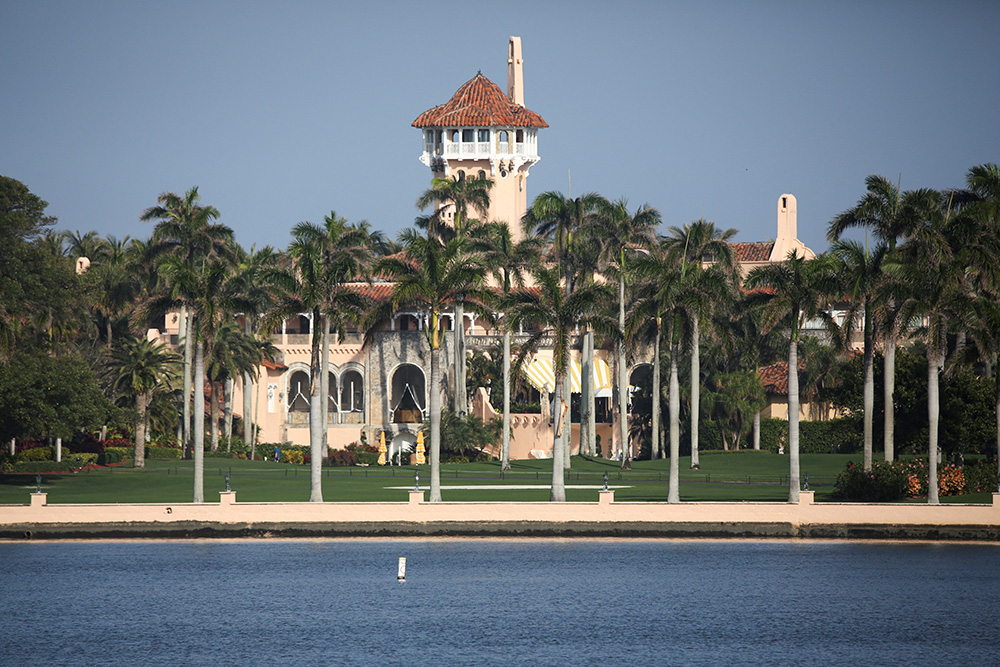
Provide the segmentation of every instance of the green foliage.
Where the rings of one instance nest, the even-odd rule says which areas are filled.
[[[468,461],[473,460],[485,449],[496,446],[501,436],[502,423],[500,419],[495,419],[487,424],[475,415],[457,416],[452,410],[446,410],[441,417],[441,457],[442,463],[452,456],[463,457]],[[429,424],[424,424],[425,438],[429,438]]]
[[[38,446],[23,450],[15,455],[15,462],[42,461],[55,461],[55,448],[52,446]]]
[[[863,443],[863,425],[859,419],[851,418],[838,418],[824,421],[800,421],[800,453],[855,453],[861,451]]]
[[[182,450],[177,447],[165,446],[150,444],[145,447],[145,457],[147,460],[152,459],[177,460],[182,459]]]
[[[327,460],[329,465],[335,467],[342,467],[357,465],[357,456],[353,451],[343,450],[332,450]]]
[[[833,496],[837,500],[868,502],[889,502],[903,500],[907,495],[910,477],[913,472],[910,466],[899,462],[892,463],[880,462],[873,463],[871,471],[865,472],[862,466],[851,463],[838,475]]]
[[[760,423],[760,449],[774,453],[778,453],[780,447],[787,447],[788,437],[788,425],[787,420],[772,418],[761,418]],[[800,437],[801,435],[801,421],[800,423]]]
[[[998,470],[996,460],[985,460],[970,464],[965,465],[963,469],[964,473],[965,486],[964,493],[991,493],[997,491],[998,478]]]
[[[105,447],[103,451],[99,456],[97,461],[99,465],[110,465],[120,463],[126,460],[131,459],[134,455],[134,449],[131,447],[120,446],[118,447]]]

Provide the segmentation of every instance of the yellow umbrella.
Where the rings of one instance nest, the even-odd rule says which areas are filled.
[[[383,431],[380,435],[380,442],[378,451],[379,451],[378,465],[382,466],[386,465],[387,461],[386,455],[387,451],[386,443],[385,438],[385,432]]]
[[[424,440],[422,431],[418,431],[417,439],[416,458],[416,465],[422,465],[426,463],[425,454]]]

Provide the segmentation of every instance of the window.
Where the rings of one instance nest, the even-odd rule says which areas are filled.
[[[486,180],[486,172],[483,170],[479,170],[478,174],[477,176],[479,180]]]
[[[478,142],[489,142],[490,138],[489,136],[490,132],[488,129],[478,129]]]
[[[364,411],[364,388],[362,374],[356,370],[349,370],[344,373],[342,377],[340,393],[340,410],[343,412],[354,412],[359,413]]]
[[[289,382],[287,397],[288,412],[308,413],[310,408],[310,379],[307,372],[300,370],[292,372]]]
[[[474,138],[475,132],[473,129],[463,129],[462,134],[462,143],[470,143],[474,142]]]
[[[464,170],[459,170],[457,175],[457,179],[460,183],[461,182],[465,180],[466,175]]]

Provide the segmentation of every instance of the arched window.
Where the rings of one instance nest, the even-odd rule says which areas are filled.
[[[457,179],[460,183],[461,182],[465,180],[466,175],[464,170],[459,170],[457,174]]]
[[[415,331],[419,329],[419,323],[416,317],[411,314],[400,314],[397,319],[397,329],[401,331]]]
[[[487,176],[486,177],[486,172],[483,170],[479,170],[477,176],[479,180],[486,180]]]
[[[340,390],[340,410],[344,418],[344,423],[363,423],[365,393],[364,395],[364,380],[361,372],[352,369],[344,372],[341,377]]]
[[[390,386],[390,422],[395,423],[422,423],[426,404],[425,376],[422,369],[412,364],[400,364],[393,373]]]
[[[289,413],[303,413],[308,414],[310,409],[310,379],[308,373],[303,370],[295,370],[290,376],[286,398]]]

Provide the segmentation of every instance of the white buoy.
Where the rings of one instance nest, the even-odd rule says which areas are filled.
[[[398,561],[398,566],[397,581],[405,581],[406,557],[400,557]]]

